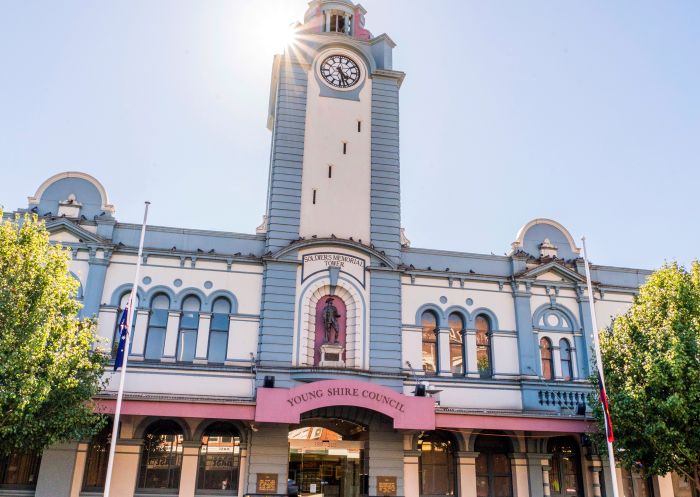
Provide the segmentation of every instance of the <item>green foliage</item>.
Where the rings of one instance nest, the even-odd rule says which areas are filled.
[[[77,318],[81,305],[75,298],[79,284],[68,274],[69,252],[60,246],[51,245],[43,223],[34,216],[27,215],[22,219],[2,220],[0,228],[0,455],[15,451],[41,450],[52,443],[90,436],[104,424],[103,416],[94,413],[92,398],[104,386],[101,379],[106,360],[103,354],[92,347],[96,340],[94,320]]]
[[[615,437],[616,457],[627,469],[641,464],[647,475],[661,475],[673,470],[687,479],[700,491],[700,264],[696,260],[689,271],[676,263],[667,264],[650,276],[627,313],[614,319],[611,326],[600,335],[602,359]],[[599,407],[595,412],[603,432],[602,413]]]

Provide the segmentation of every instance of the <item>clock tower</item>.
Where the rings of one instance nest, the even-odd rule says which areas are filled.
[[[312,0],[302,23],[296,26],[294,40],[274,59],[271,86],[268,125],[272,132],[272,144],[266,225],[268,249],[273,253],[300,238],[336,238],[359,240],[373,245],[394,259],[399,257],[400,242],[398,93],[404,74],[392,69],[392,50],[395,45],[387,35],[373,36],[364,26],[365,8],[348,0]]]

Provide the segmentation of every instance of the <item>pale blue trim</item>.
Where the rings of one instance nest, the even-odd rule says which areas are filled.
[[[221,297],[228,299],[231,307],[229,314],[238,314],[238,302],[236,296],[231,292],[227,290],[221,290],[221,289],[213,292],[209,295],[203,305],[202,310],[205,312],[211,312],[214,301]]]
[[[559,304],[553,304],[544,304],[538,307],[533,314],[532,325],[534,329],[541,330],[546,330],[568,332],[580,331],[581,329],[577,319],[569,309]],[[571,328],[569,329],[561,327],[543,326],[538,326],[539,319],[547,310],[560,312],[567,321]]]
[[[124,294],[130,292],[133,285],[129,283],[125,283],[116,288],[113,292],[110,299],[110,305],[114,307],[119,307],[120,301]],[[142,308],[146,302],[146,295],[143,289],[139,286],[137,289],[138,308]]]
[[[440,307],[435,304],[429,303],[421,305],[416,313],[415,322],[416,326],[422,327],[422,322],[421,317],[424,311],[431,311],[435,313],[437,320],[437,328],[439,329],[442,323],[446,321],[446,317],[444,313]]]
[[[473,328],[475,327],[475,320],[479,315],[483,315],[487,317],[489,321],[490,327],[490,332],[494,332],[500,330],[499,324],[496,315],[493,311],[488,308],[484,307],[480,307],[472,311],[472,319],[470,323],[470,327]]]

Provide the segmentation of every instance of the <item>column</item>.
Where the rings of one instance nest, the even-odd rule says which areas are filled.
[[[531,294],[529,288],[525,287],[525,291],[521,291],[523,285],[516,282],[513,285],[513,294],[515,310],[520,368],[520,372],[521,376],[536,379],[538,376],[538,365],[539,357],[537,336],[533,333],[532,322],[532,315],[530,301]]]
[[[590,307],[590,303],[584,291],[583,287],[577,287],[577,300],[579,303],[579,312],[581,319],[582,328],[581,333],[574,336],[574,346],[577,356],[577,378],[587,378],[589,375],[589,362],[588,351],[593,348],[593,342],[592,335],[594,328],[591,318]]]
[[[84,474],[87,457],[87,452],[89,445],[88,443],[78,443],[77,446],[74,469],[70,494],[70,497],[79,497],[81,492],[84,478]]]
[[[674,497],[674,494],[672,481],[672,477],[669,472],[667,475],[654,477],[652,482],[653,484],[654,492],[656,497]],[[623,488],[620,485],[619,488]]]
[[[548,464],[548,455],[539,453],[528,453],[526,455],[528,470],[529,488],[532,489],[532,497],[539,495],[541,493],[536,489],[540,489],[544,488],[544,477],[542,467]],[[530,448],[534,447],[534,444],[530,444]],[[548,479],[546,484],[549,484]]]
[[[71,492],[71,484],[76,462],[77,446],[76,442],[57,444],[49,447],[43,451],[37,482],[36,491],[34,495],[38,497],[69,497]]]
[[[593,497],[602,497],[601,490],[601,480],[602,466],[595,466],[591,468],[592,474],[592,493]]]
[[[414,450],[404,450],[404,493],[405,497],[419,497],[420,493],[419,462],[420,451]]]
[[[195,355],[193,362],[196,364],[207,364],[210,327],[211,319],[211,313],[200,312],[199,319],[197,339]]]
[[[102,259],[98,259],[94,248],[91,248],[88,263],[89,267],[85,287],[83,290],[83,307],[80,314],[84,317],[94,317],[99,312],[109,259],[110,254],[106,252]]]
[[[164,351],[162,359],[163,362],[176,362],[177,342],[181,312],[178,310],[170,310],[168,318],[164,348]]]
[[[563,375],[562,376],[561,361],[561,355],[559,345],[553,342],[552,351],[552,360],[554,379],[562,379]]]
[[[459,490],[458,495],[461,497],[477,497],[476,471],[476,459],[478,456],[478,452],[457,452],[458,464],[458,472]]]
[[[179,497],[194,497],[196,484],[198,456],[200,447],[200,442],[191,441],[187,442],[183,442],[183,451],[181,471],[181,476],[179,490]]]
[[[125,497],[133,497],[137,481],[139,461],[141,452],[142,440],[120,439],[117,443],[115,450],[115,455],[113,471],[113,477],[111,482],[110,495]]]
[[[287,494],[287,485],[289,450],[289,444],[288,440],[289,426],[280,424],[258,425],[257,431],[253,431],[249,448],[247,483],[245,494],[256,494],[257,474],[262,473],[270,473],[277,474],[278,480],[277,494]]]
[[[133,335],[131,338],[131,348],[129,356],[129,361],[133,360],[140,361],[144,359],[145,342],[149,317],[149,310],[145,309],[137,309],[136,313],[136,317],[133,330]]]
[[[513,453],[511,460],[514,488],[515,492],[513,497],[530,497],[529,492],[528,467],[528,461],[525,453]]]
[[[438,365],[439,369],[438,374],[441,376],[452,376],[451,369],[449,344],[450,332],[449,328],[445,327],[446,328],[436,330],[438,350]]]
[[[397,489],[396,495],[404,495],[404,487],[403,483],[404,469],[403,465],[404,455],[403,434],[395,431],[392,422],[383,419],[374,421],[369,425],[369,439],[367,443],[367,455],[369,463],[369,496],[377,496],[377,480],[379,476],[396,477]]]
[[[551,468],[547,465],[548,466],[542,466],[543,493],[543,497],[550,497],[551,493],[550,492],[550,487],[549,472]]]
[[[105,347],[109,350],[111,350],[113,338],[117,323],[117,309],[113,307],[108,308],[104,308],[99,311],[98,318],[98,324],[97,335],[107,340]]]
[[[465,360],[466,360],[465,369],[469,378],[479,378],[480,374],[478,370],[477,361],[477,354],[476,331],[475,329],[466,329],[464,335],[464,345],[466,349]]]
[[[237,493],[238,497],[243,497],[246,487],[245,483],[248,479],[248,447],[247,443],[241,443],[240,447],[239,480],[238,489]]]

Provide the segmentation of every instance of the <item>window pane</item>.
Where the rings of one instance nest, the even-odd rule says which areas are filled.
[[[477,476],[476,480],[477,484],[477,497],[490,497],[489,492],[488,476]]]
[[[477,351],[477,369],[482,377],[487,377],[491,376],[491,358],[489,330],[489,322],[485,317],[480,315],[475,320]]]
[[[150,432],[145,437],[140,468],[139,480],[138,484],[139,488],[158,489],[178,489],[179,485],[182,460],[182,434],[162,434]]]
[[[463,368],[462,345],[459,343],[450,343],[450,353],[451,373],[459,374],[463,372]]]
[[[237,490],[238,485],[240,458],[240,440],[238,436],[234,436],[232,431],[225,432],[207,432],[202,438],[199,461],[199,471],[197,485],[199,489],[224,490]]]
[[[112,424],[110,423],[99,433],[93,437],[87,451],[84,481],[83,490],[100,490],[104,488],[106,476],[108,459],[110,447]]]
[[[181,314],[180,327],[182,329],[186,329],[197,330],[199,322],[199,312],[185,311]]]
[[[217,314],[230,314],[231,310],[231,306],[229,301],[225,298],[217,298],[214,303],[212,307],[212,313]]]
[[[168,309],[170,306],[170,301],[166,294],[159,294],[152,299],[151,306],[152,309]]]
[[[421,495],[454,495],[454,456],[452,450],[452,445],[450,441],[443,439],[437,435],[429,435],[419,441],[419,448],[422,452],[419,460]]]
[[[208,361],[214,363],[223,363],[226,357],[227,339],[228,332],[221,332],[215,331],[210,333],[209,342]]]
[[[148,329],[145,353],[145,359],[152,359],[156,360],[161,358],[163,353],[166,329],[156,327]]]
[[[213,314],[211,320],[211,330],[222,331],[228,331],[229,327],[229,314]]]
[[[192,362],[194,358],[196,345],[197,335],[197,331],[188,331],[182,330],[179,335],[180,341],[178,345],[178,360],[185,362]]]
[[[0,484],[12,485],[17,489],[35,489],[41,459],[38,455],[31,453],[14,453],[7,456],[0,457]]]
[[[434,342],[428,342],[424,341],[422,347],[423,369],[427,372],[436,372],[437,368],[436,348]]]
[[[421,317],[422,325],[422,346],[423,368],[425,372],[437,372],[437,367],[436,343],[437,339],[436,335],[437,321],[436,316],[431,312],[424,312]]]
[[[166,327],[168,318],[168,310],[164,309],[152,309],[149,322],[149,326],[162,327]]]
[[[494,497],[512,497],[512,477],[494,477]]]

